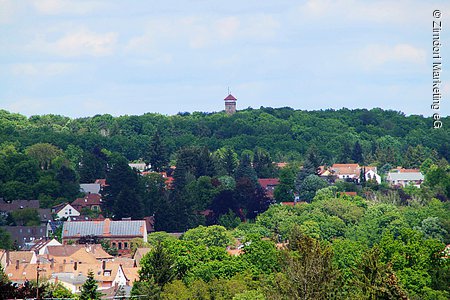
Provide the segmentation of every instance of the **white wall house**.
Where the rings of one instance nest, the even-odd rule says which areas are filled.
[[[379,184],[381,184],[381,176],[379,176],[374,170],[370,170],[365,173],[365,175],[366,181],[373,180],[374,180]]]
[[[57,216],[58,219],[60,219],[64,217],[68,218],[69,217],[80,216],[80,212],[78,211],[68,203],[60,209],[55,212]]]
[[[389,172],[387,177],[386,180],[392,185],[405,187],[411,184],[419,188],[421,184],[424,180],[424,175],[420,172],[407,172],[403,173],[393,172]]]

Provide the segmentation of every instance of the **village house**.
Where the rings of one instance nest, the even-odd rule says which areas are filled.
[[[380,184],[381,184],[381,177],[377,173],[377,168],[373,166],[359,166],[359,164],[334,164],[330,167],[322,166],[319,167],[319,176],[330,183],[334,182],[336,178],[337,179],[359,183],[361,179],[361,171],[364,171],[365,181],[373,180]]]
[[[129,254],[131,251],[131,240],[134,238],[141,238],[145,241],[147,241],[147,229],[145,220],[127,220],[113,221],[107,218],[102,221],[76,221],[64,222],[63,226],[62,235],[63,244],[66,244],[70,241],[77,242],[81,237],[92,236],[108,241],[111,245],[113,247],[117,248],[119,255]]]
[[[67,203],[63,203],[52,207],[52,213],[56,214],[58,220],[59,219],[73,217],[80,216],[80,212],[74,208],[71,204]]]
[[[274,191],[276,186],[279,185],[279,179],[277,178],[266,178],[262,179],[258,179],[258,181],[260,185],[264,190],[266,194],[267,197],[271,199],[274,199]]]
[[[75,199],[71,204],[71,206],[75,209],[80,212],[85,208],[96,211],[100,212],[102,203],[101,195],[97,194],[91,194],[93,193],[89,194],[86,194],[84,197]]]
[[[47,231],[47,225],[41,225],[39,226],[4,226],[0,227],[1,228],[9,233],[14,244],[20,249],[25,249],[29,248],[33,245],[35,240],[43,239],[47,239],[48,236]]]
[[[411,185],[415,186],[419,188],[424,180],[424,176],[419,170],[411,169],[397,169],[390,172],[389,172],[386,178],[386,180],[390,185],[394,186],[398,186],[405,187],[409,185]]]

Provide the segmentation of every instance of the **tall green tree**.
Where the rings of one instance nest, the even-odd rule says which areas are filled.
[[[364,164],[363,150],[358,140],[354,145],[351,156],[352,160],[356,163],[360,164]]]
[[[97,300],[101,299],[102,293],[101,293],[97,291],[98,287],[97,281],[94,278],[94,274],[92,270],[91,269],[88,273],[87,279],[80,289],[81,293],[79,297],[80,300]]]
[[[161,172],[167,165],[169,163],[167,147],[165,143],[163,142],[160,131],[157,129],[153,136],[145,158],[146,163],[150,164],[152,169],[157,172]]]
[[[145,255],[141,260],[141,268],[139,271],[139,281],[143,281],[148,282],[154,281],[158,286],[162,287],[173,280],[176,274],[174,258],[172,256],[163,245],[162,243],[158,243],[154,249]]]

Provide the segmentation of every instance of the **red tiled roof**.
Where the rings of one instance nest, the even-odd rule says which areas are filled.
[[[357,164],[332,164],[334,165],[330,168],[333,170],[338,174],[359,174],[359,165]]]
[[[230,94],[223,100],[228,101],[236,101],[237,99],[232,95]]]
[[[86,197],[80,198],[78,198],[71,203],[72,206],[85,207],[95,205],[101,205],[101,196],[98,194],[88,194],[84,196]]]
[[[266,178],[262,179],[258,179],[259,184],[265,189],[270,185],[273,186],[275,186],[279,184],[279,179],[277,178]]]
[[[106,179],[96,179],[94,183],[96,184],[100,184],[101,187],[103,187],[107,186],[106,181]]]
[[[351,197],[356,196],[357,196],[357,192],[342,192],[340,193],[341,195],[344,194],[349,196],[353,196]]]

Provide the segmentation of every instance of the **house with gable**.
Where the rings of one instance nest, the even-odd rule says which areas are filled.
[[[80,215],[80,212],[74,208],[71,204],[67,203],[63,203],[52,207],[52,213],[56,214],[57,218],[58,219],[81,216]]]
[[[405,187],[409,185],[411,185],[415,186],[419,188],[424,180],[425,179],[423,174],[418,170],[412,169],[396,169],[394,170],[393,170],[387,174],[386,180],[390,185],[394,186],[398,186]]]
[[[97,194],[91,194],[86,194],[84,197],[75,199],[71,204],[72,207],[76,210],[81,213],[81,211],[85,208],[100,212],[101,210],[102,200],[101,195]]]

